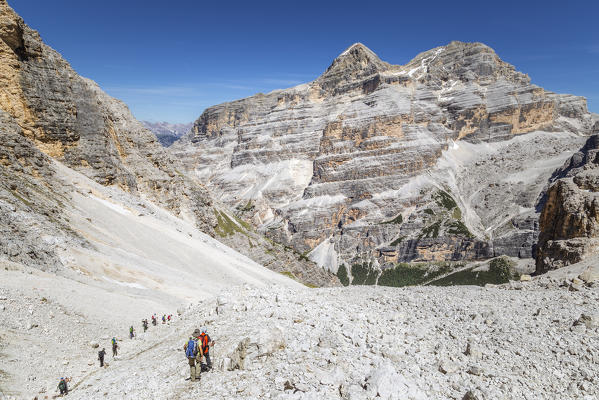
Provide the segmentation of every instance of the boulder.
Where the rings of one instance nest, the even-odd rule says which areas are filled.
[[[410,399],[415,400],[425,399],[425,397],[419,390],[415,384],[409,381],[397,372],[394,366],[389,362],[384,362],[372,370],[366,379],[365,387],[370,398],[375,398],[383,400],[406,400]]]
[[[593,265],[584,270],[579,276],[578,278],[582,281],[588,285],[591,285],[595,283],[599,282],[599,267],[595,265]]]
[[[442,360],[439,365],[438,369],[441,373],[446,374],[450,374],[455,372],[459,369],[457,365],[453,362],[449,360]]]
[[[574,320],[573,326],[576,326],[583,325],[588,329],[594,329],[598,327],[599,327],[599,316],[597,315],[581,314],[579,318],[575,321]]]
[[[527,281],[531,281],[531,276],[527,274],[522,274],[520,277],[520,281],[524,282]]]
[[[269,357],[275,352],[285,347],[285,341],[281,329],[275,327],[273,328],[266,328],[249,337],[247,337],[240,341],[236,348],[228,357],[230,361],[226,366],[228,370],[242,369],[250,369],[252,362]]]

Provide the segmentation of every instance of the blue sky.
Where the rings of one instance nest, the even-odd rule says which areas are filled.
[[[313,80],[324,71],[335,57],[354,42],[363,42],[385,61],[395,64],[405,64],[418,53],[454,40],[482,42],[494,48],[500,57],[531,77],[533,82],[549,90],[586,96],[591,110],[599,113],[599,1],[510,1],[351,1],[209,1],[106,0],[100,1],[64,0],[7,0],[31,27],[39,31],[45,42],[61,53],[80,74],[96,81],[104,90],[127,103],[137,118],[154,121],[187,122],[195,120],[207,106]]]

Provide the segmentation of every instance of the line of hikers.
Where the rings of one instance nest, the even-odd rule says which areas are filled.
[[[196,328],[183,348],[190,367],[190,380],[192,381],[199,380],[201,372],[206,372],[212,370],[212,364],[210,356],[210,349],[214,344],[214,342],[207,333],[207,329],[203,326],[200,330]],[[204,359],[206,363],[202,363],[202,359]]]
[[[58,385],[58,389],[61,396],[68,394],[68,382],[71,380],[68,378],[61,377]],[[116,337],[113,337],[111,341],[113,358],[118,355],[118,350],[119,346]],[[103,349],[98,352],[98,358],[101,368],[105,367],[104,366],[104,358],[106,354],[105,348],[101,348]],[[172,317],[172,314],[167,315],[163,313],[162,319],[162,323],[164,324],[171,321]],[[133,326],[130,326],[129,331],[129,336],[131,340],[135,337],[135,330]],[[142,320],[142,326],[145,333],[148,328],[148,322],[147,318]],[[156,314],[151,315],[152,324],[155,326],[157,325],[157,321]],[[210,359],[208,355],[207,359],[211,369]]]

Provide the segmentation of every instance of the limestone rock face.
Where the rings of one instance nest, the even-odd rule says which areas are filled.
[[[334,272],[341,263],[372,261],[381,265],[402,261],[458,260],[482,258],[502,254],[531,258],[538,231],[536,201],[552,172],[583,144],[582,135],[590,134],[597,118],[587,112],[585,98],[551,93],[531,83],[528,77],[500,59],[491,48],[479,43],[455,42],[420,54],[405,66],[386,64],[362,44],[355,44],[337,57],[326,71],[314,81],[284,90],[278,90],[208,108],[195,123],[191,132],[169,148],[183,162],[188,174],[199,178],[225,203],[240,210],[267,236],[305,255]]]
[[[197,178],[184,175],[179,161],[167,153],[151,132],[135,119],[123,103],[108,96],[93,82],[78,75],[61,56],[42,42],[39,35],[27,26],[4,0],[0,1],[0,144],[0,257],[45,270],[55,271],[66,266],[80,267],[72,256],[73,249],[94,249],[93,243],[106,245],[106,240],[98,240],[100,235],[119,236],[103,230],[94,234],[82,233],[80,221],[73,222],[73,210],[82,210],[72,199],[96,198],[99,193],[74,176],[80,173],[109,188],[108,203],[113,206],[121,201],[133,206],[138,217],[163,214],[154,212],[153,205],[165,209],[182,220],[219,239],[271,269],[315,286],[339,284],[337,278],[321,269],[305,257],[274,244],[252,230],[239,228],[243,225],[226,217],[228,207],[214,200]],[[83,225],[97,225],[90,215],[86,215]],[[127,215],[133,211],[125,211],[115,206]]]
[[[177,173],[177,162],[166,154],[150,132],[134,119],[125,104],[107,95],[93,82],[79,76],[61,56],[42,42],[38,33],[27,26],[19,16],[2,0],[0,6],[0,108],[17,122],[23,136],[48,156],[57,160],[105,185],[114,185],[130,193],[150,198],[154,202],[179,214],[195,219],[200,227],[209,232],[214,224],[212,213],[204,211],[211,203],[210,196],[200,185]]]
[[[573,155],[562,168],[555,172],[552,184],[547,191],[540,219],[540,232],[537,257],[537,273],[541,273],[581,261],[590,253],[596,251],[599,247],[599,135],[592,135],[580,151]]]
[[[87,246],[87,242],[71,229],[63,212],[69,197],[67,192],[56,178],[56,172],[51,159],[23,136],[21,128],[8,114],[0,109],[0,134],[2,138],[0,142],[0,256],[47,271],[55,271],[60,262],[55,249],[72,245]]]

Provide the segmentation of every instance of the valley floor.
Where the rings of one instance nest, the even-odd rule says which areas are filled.
[[[527,282],[495,287],[413,287],[405,288],[359,287],[324,289],[293,289],[272,285],[268,290],[246,285],[223,291],[220,295],[189,306],[169,325],[160,325],[130,341],[126,336],[128,326],[114,319],[87,319],[61,311],[58,305],[42,299],[43,284],[26,294],[15,286],[2,289],[2,358],[2,368],[9,378],[0,382],[8,398],[54,397],[59,376],[72,376],[70,399],[177,399],[195,398],[218,399],[533,399],[596,399],[599,394],[598,288],[582,286],[572,290],[560,285],[566,277],[548,276]],[[195,327],[206,326],[215,343],[212,353],[214,371],[203,374],[200,382],[188,382],[189,371],[182,347]],[[114,335],[121,339],[121,353],[115,360],[107,356],[108,366],[100,370],[97,360],[97,349],[90,348],[89,341],[96,340],[110,352],[109,338]],[[22,272],[3,271],[2,280],[9,274],[27,275]],[[28,327],[30,318],[40,323],[38,327]],[[138,311],[147,311],[142,301]]]

